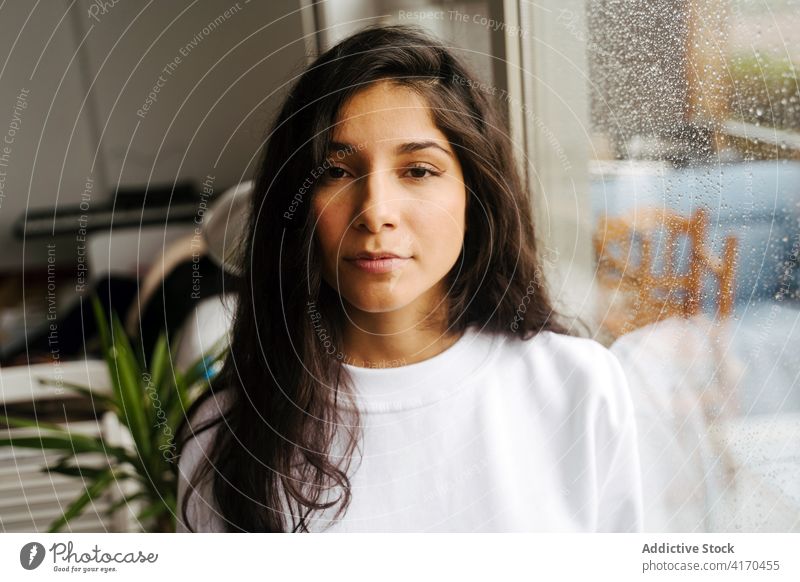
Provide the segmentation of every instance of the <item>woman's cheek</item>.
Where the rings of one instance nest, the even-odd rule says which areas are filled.
[[[465,211],[464,204],[457,199],[443,203],[420,205],[420,212],[415,220],[416,224],[422,225],[420,234],[426,238],[428,246],[432,245],[436,247],[449,249],[453,247],[460,247],[463,242],[465,219]]]
[[[322,253],[324,274],[328,277],[335,277],[336,263],[337,265],[336,255],[341,246],[339,242],[342,236],[340,230],[337,226],[336,215],[331,210],[330,206],[323,206],[317,203],[314,208],[316,222],[314,235],[318,242]]]

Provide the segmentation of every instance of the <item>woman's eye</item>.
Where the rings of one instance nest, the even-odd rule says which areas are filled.
[[[442,173],[437,171],[432,168],[425,166],[412,166],[407,168],[406,172],[409,177],[417,180],[426,178],[430,176],[437,176]]]
[[[342,167],[332,166],[326,170],[326,177],[333,179],[340,179],[345,177],[347,173]]]

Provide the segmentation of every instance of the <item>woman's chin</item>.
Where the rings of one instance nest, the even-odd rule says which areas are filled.
[[[384,294],[386,295],[364,297],[362,296],[353,297],[352,299],[348,298],[348,303],[354,308],[362,312],[369,313],[386,313],[396,311],[406,306],[412,301],[407,298],[394,294]]]

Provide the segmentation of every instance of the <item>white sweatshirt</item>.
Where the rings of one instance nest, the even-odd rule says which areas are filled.
[[[395,368],[361,368],[345,364],[356,386],[363,436],[361,451],[351,465],[352,501],[341,520],[330,522],[334,510],[312,515],[310,531],[349,532],[401,532],[642,531],[643,516],[640,467],[633,407],[626,378],[616,356],[594,340],[544,332],[527,341],[470,329],[450,348],[425,361]],[[222,518],[215,509],[206,482],[190,499],[189,518],[196,531],[225,531]],[[187,443],[179,462],[178,508],[186,491],[186,479],[206,451],[214,428]],[[219,404],[210,399],[194,425],[219,409]],[[178,519],[178,532],[187,531]]]

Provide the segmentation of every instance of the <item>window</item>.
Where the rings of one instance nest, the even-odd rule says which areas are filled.
[[[800,88],[798,84],[800,10],[791,1],[697,0],[678,2],[655,1],[587,2],[585,12],[561,13],[563,28],[586,39],[589,104],[589,186],[601,333],[605,333],[630,372],[641,422],[646,487],[651,493],[648,529],[663,531],[796,531],[800,523],[800,393],[796,347],[800,342],[800,267]]]

